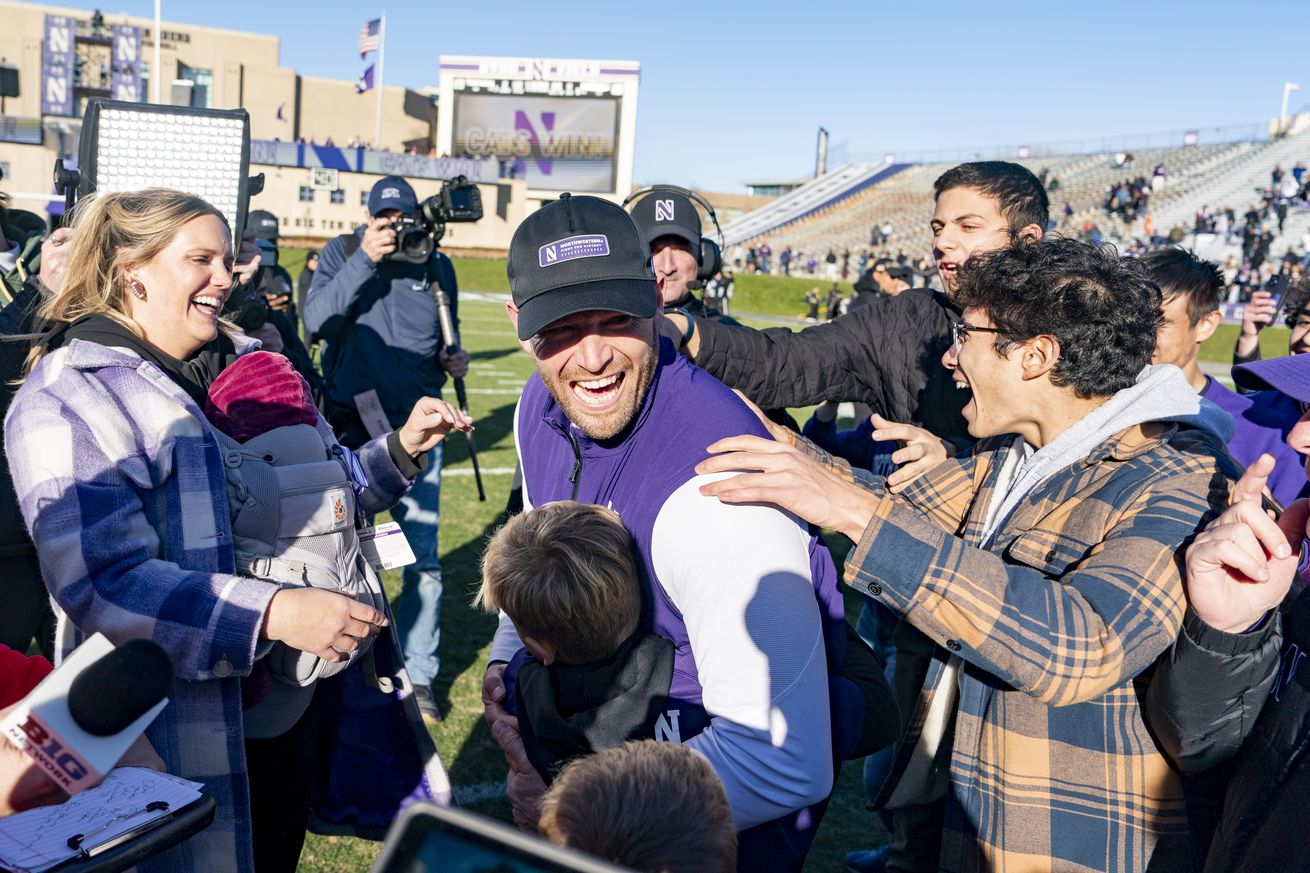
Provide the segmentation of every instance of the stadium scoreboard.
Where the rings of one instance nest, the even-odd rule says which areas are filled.
[[[634,141],[640,64],[632,61],[456,56],[442,55],[440,59],[440,83],[438,105],[438,147],[450,155],[497,159],[508,174],[525,179],[529,198],[552,199],[565,191],[622,199],[631,189]]]

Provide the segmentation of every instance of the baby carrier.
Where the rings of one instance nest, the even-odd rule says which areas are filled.
[[[336,441],[329,427],[315,413],[311,402],[297,423],[281,424],[251,435],[253,417],[263,416],[271,422],[295,420],[294,407],[284,404],[270,413],[268,399],[262,398],[258,412],[243,411],[235,402],[213,421],[222,453],[232,522],[233,548],[237,571],[243,575],[267,580],[285,587],[308,586],[344,593],[385,613],[388,605],[379,578],[361,554],[357,527],[362,521],[355,489],[364,487],[357,459]],[[309,705],[315,681],[340,673],[361,658],[368,660],[369,638],[344,661],[333,663],[278,642],[262,644],[257,653],[273,677],[269,694],[245,713],[246,735],[255,738],[278,736],[296,723]],[[374,670],[367,670],[373,683],[378,684]],[[240,441],[228,431],[247,438]]]

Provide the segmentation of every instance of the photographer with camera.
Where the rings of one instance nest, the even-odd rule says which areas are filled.
[[[420,206],[412,187],[401,177],[388,176],[375,183],[368,198],[368,221],[354,233],[336,237],[324,249],[302,312],[307,335],[325,342],[322,359],[330,419],[343,445],[353,447],[369,440],[370,430],[402,424],[419,396],[439,396],[447,375],[463,378],[470,360],[464,351],[447,354],[433,284],[439,285],[449,300],[452,320],[457,326],[457,285],[453,265],[434,245],[448,220],[474,220],[428,200]],[[441,719],[429,685],[437,676],[442,575],[438,557],[438,531],[442,449],[438,446],[424,458],[425,468],[392,513],[418,560],[404,569],[402,592],[396,606],[398,628],[420,708],[427,719]]]

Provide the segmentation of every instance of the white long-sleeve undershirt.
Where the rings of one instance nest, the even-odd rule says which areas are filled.
[[[831,732],[826,661],[820,616],[811,579],[808,533],[794,519],[775,509],[759,506],[731,506],[699,494],[699,486],[732,473],[691,479],[671,495],[659,511],[652,532],[652,562],[660,583],[684,618],[703,693],[703,704],[712,717],[710,726],[685,744],[706,756],[723,782],[739,831],[771,820],[825,798],[832,788]],[[521,645],[508,618],[503,615],[492,648],[491,660],[508,660]]]

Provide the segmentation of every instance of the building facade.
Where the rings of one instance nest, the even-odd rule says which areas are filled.
[[[265,190],[251,201],[251,209],[267,209],[280,217],[284,236],[317,242],[353,228],[365,214],[364,196],[378,178],[392,172],[409,177],[421,199],[438,191],[443,179],[460,171],[479,183],[486,216],[482,222],[448,227],[446,246],[503,252],[525,209],[525,181],[501,179],[497,161],[442,161],[436,156],[437,94],[393,85],[382,85],[380,126],[376,89],[359,92],[354,82],[301,75],[280,65],[280,37],[165,21],[156,36],[153,20],[45,4],[0,0],[0,60],[18,67],[20,94],[4,98],[0,114],[0,187],[17,207],[43,214],[53,201],[52,172],[55,160],[76,157],[85,103],[94,97],[149,101],[157,89],[161,103],[213,109],[245,108],[250,118],[251,172],[265,174]],[[158,36],[159,70],[153,69]],[[347,33],[343,51],[351,49]]]

